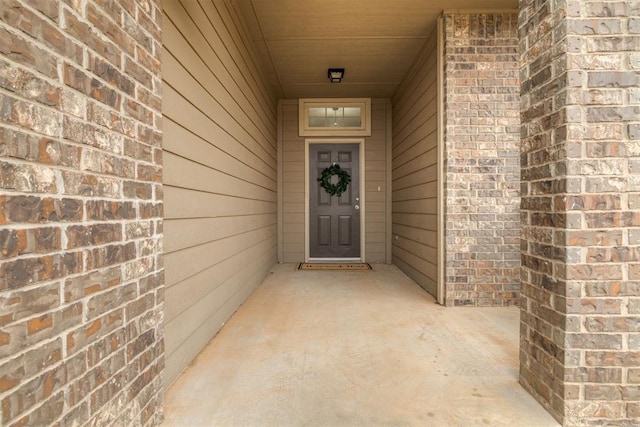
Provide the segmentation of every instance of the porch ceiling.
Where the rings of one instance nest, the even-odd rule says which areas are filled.
[[[256,47],[269,81],[280,98],[319,97],[391,97],[412,64],[436,22],[437,18],[444,9],[517,9],[518,0],[288,0],[235,0]],[[340,84],[330,84],[326,74],[329,67],[345,67],[345,77]]]

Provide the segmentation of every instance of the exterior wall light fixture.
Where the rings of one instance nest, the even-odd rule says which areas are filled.
[[[328,77],[331,83],[340,83],[344,76],[344,73],[345,69],[343,68],[329,68],[328,71]]]

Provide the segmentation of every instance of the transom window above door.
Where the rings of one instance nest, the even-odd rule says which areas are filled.
[[[371,136],[371,103],[370,98],[326,98],[324,99],[299,99],[299,136]]]

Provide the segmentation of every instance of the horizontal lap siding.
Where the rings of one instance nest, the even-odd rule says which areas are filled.
[[[437,38],[435,30],[425,46],[419,58],[393,99],[392,173],[393,251],[393,262],[407,274],[435,297],[437,285],[437,226],[438,222],[437,189],[438,168],[437,161],[438,109],[437,90]]]
[[[164,87],[163,111],[164,115],[165,254],[166,298],[165,316],[166,360],[165,386],[171,384],[264,277],[276,260],[277,233],[276,210],[276,102],[259,78],[260,74],[234,10],[222,3],[202,1],[165,2],[163,71]]]
[[[305,196],[304,192],[305,172],[305,138],[298,135],[298,100],[286,100],[281,103],[282,113],[282,130],[283,222],[283,262],[304,262],[304,248]],[[365,254],[367,262],[386,262],[386,206],[387,200],[386,175],[386,165],[387,115],[388,101],[383,99],[372,99],[372,135],[365,138]]]
[[[386,172],[387,109],[389,103],[385,100],[374,100],[372,102],[372,136],[365,138],[365,212],[366,220],[365,237],[366,258],[368,262],[386,262],[386,257],[386,200],[387,196],[386,179]]]
[[[298,100],[286,101],[281,102],[282,114],[282,174],[283,180],[282,189],[283,193],[282,200],[283,223],[282,225],[284,262],[304,262],[304,215],[305,203],[304,187],[305,177],[304,173],[305,163],[304,155],[305,151],[305,138],[298,135]]]

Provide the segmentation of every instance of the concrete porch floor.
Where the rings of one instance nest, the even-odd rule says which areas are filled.
[[[169,390],[166,395],[164,426],[553,426],[559,425],[518,383],[518,348],[519,310],[515,308],[445,308],[437,305],[432,297],[392,265],[374,265],[374,271],[296,271],[293,264],[278,265]]]

